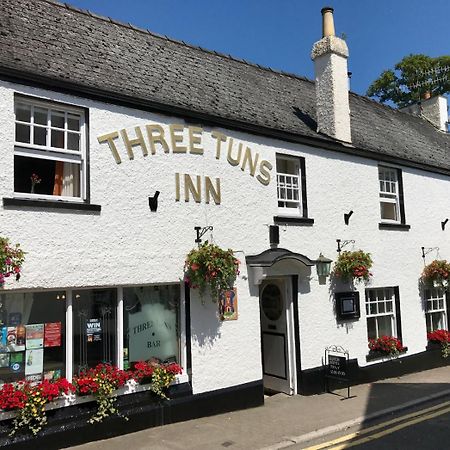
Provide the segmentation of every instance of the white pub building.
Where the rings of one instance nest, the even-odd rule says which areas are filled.
[[[450,259],[450,195],[450,142],[446,102],[441,96],[424,101],[412,114],[393,109],[348,91],[347,61],[349,54],[345,41],[335,36],[332,8],[323,8],[323,37],[311,47],[316,80],[273,70],[196,47],[51,0],[1,0],[0,5],[0,233],[27,251],[20,281],[9,279],[0,291],[0,316],[3,327],[60,322],[61,345],[44,348],[39,377],[65,376],[69,380],[82,369],[105,361],[125,369],[138,360],[177,361],[183,368],[164,403],[152,403],[140,392],[121,396],[119,402],[129,422],[116,417],[101,425],[87,425],[83,404],[58,408],[39,438],[50,448],[64,434],[66,442],[77,442],[204,415],[264,404],[264,390],[305,395],[324,391],[325,349],[331,345],[348,350],[348,378],[354,384],[446,363],[427,348],[427,329],[448,329],[448,302],[443,290],[422,290],[419,281],[424,264],[436,259]],[[197,237],[196,226],[203,239],[233,251],[241,266],[236,282],[237,320],[220,321],[217,304],[184,284],[184,262]],[[319,275],[319,254],[335,262],[339,251],[364,250],[372,255],[371,283],[350,285]],[[397,337],[407,349],[395,358],[370,356],[367,339],[384,335]],[[0,362],[1,383],[27,378],[27,362],[16,358],[15,369],[4,357]],[[351,303],[347,314],[340,306],[342,297]]]

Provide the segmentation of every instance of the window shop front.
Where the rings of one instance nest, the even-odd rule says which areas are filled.
[[[37,381],[57,379],[63,377],[70,379],[86,369],[94,367],[100,363],[109,363],[125,369],[132,368],[137,361],[174,362],[181,363],[182,357],[180,344],[182,323],[180,312],[181,300],[180,284],[116,288],[7,293],[0,294],[0,384],[22,380]]]

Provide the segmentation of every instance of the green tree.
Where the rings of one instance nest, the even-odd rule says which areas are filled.
[[[433,58],[422,54],[412,54],[403,58],[400,62],[396,64],[394,69],[385,70],[381,74],[370,86],[367,91],[368,97],[377,97],[381,103],[392,102],[399,107],[403,107],[420,100],[427,91],[432,95],[445,95],[450,93],[450,56],[448,55]]]

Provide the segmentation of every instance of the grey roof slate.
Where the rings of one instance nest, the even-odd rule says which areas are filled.
[[[21,73],[78,86],[82,89],[98,90],[176,108],[271,130],[275,132],[333,142],[330,138],[315,132],[315,95],[313,82],[295,75],[279,72],[165,37],[83,10],[49,0],[0,0],[0,73]],[[445,172],[450,171],[450,135],[438,131],[426,121],[377,103],[365,97],[350,93],[350,100],[353,152],[366,151],[433,167]]]

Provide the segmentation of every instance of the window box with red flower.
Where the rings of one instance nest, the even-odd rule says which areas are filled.
[[[332,276],[345,282],[361,282],[368,283],[373,274],[370,272],[373,262],[370,253],[367,253],[361,250],[355,251],[344,251],[340,253],[334,265],[333,269]]]
[[[185,264],[185,282],[193,289],[199,289],[202,299],[206,289],[209,288],[212,301],[217,302],[220,292],[232,289],[239,271],[239,260],[234,257],[234,253],[232,249],[225,250],[216,245],[207,241],[196,249],[192,249],[187,256]]]
[[[168,399],[167,392],[169,386],[182,371],[181,367],[177,363],[160,364],[144,362],[136,363],[135,370],[124,371],[108,364],[100,364],[74,378],[73,384],[63,378],[53,381],[45,380],[37,385],[28,382],[8,383],[3,385],[0,389],[0,409],[4,411],[2,419],[12,418],[12,428],[10,437],[20,430],[30,430],[35,436],[47,423],[46,411],[65,406],[75,401],[74,394],[80,399],[75,403],[84,403],[96,401],[97,407],[87,422],[92,424],[101,422],[110,415],[117,415],[123,417],[119,412],[116,403],[118,394],[133,393],[139,389],[131,389],[127,386],[131,381],[135,384],[145,381],[151,382],[148,386],[142,386],[142,391],[150,391],[162,399]],[[68,398],[72,398],[72,402],[67,402]]]
[[[369,361],[384,358],[394,358],[399,356],[407,351],[407,347],[404,347],[400,339],[392,336],[382,336],[376,339],[369,339],[368,345],[369,349],[369,353],[365,360]]]
[[[431,350],[434,348],[441,348],[442,358],[447,358],[450,354],[450,332],[444,329],[440,329],[427,333],[428,345],[427,350]]]
[[[422,282],[425,284],[431,285],[434,287],[447,289],[449,285],[450,271],[450,263],[445,260],[434,260],[429,264],[424,267],[421,277]]]

